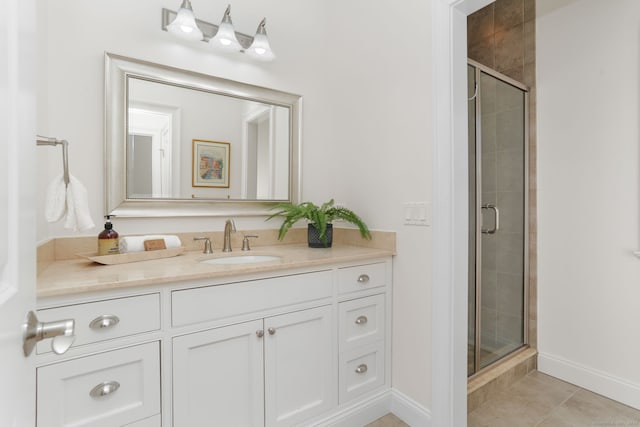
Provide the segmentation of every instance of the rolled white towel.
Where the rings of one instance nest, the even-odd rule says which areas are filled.
[[[95,225],[92,220],[90,214],[88,202],[88,195],[85,186],[76,178],[72,175],[69,175],[69,183],[66,189],[66,218],[64,227],[76,231],[84,231],[93,228]]]
[[[166,248],[168,249],[181,247],[181,242],[178,236],[172,235],[146,235],[144,236],[127,236],[119,238],[119,249],[120,253],[139,252],[145,251],[144,244],[146,240],[164,239]]]

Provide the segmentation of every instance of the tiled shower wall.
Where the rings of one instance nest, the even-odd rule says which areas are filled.
[[[529,343],[532,348],[537,348],[537,315],[536,311],[537,293],[537,262],[536,243],[537,239],[536,212],[536,88],[535,74],[535,0],[498,0],[468,17],[468,57],[529,86],[529,187],[528,191],[529,203],[529,319]]]

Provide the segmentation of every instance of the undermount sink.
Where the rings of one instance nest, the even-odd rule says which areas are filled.
[[[262,262],[277,261],[281,259],[281,256],[263,255],[241,255],[239,256],[232,256],[215,258],[211,258],[200,261],[202,263],[208,264],[223,265],[246,264],[260,263]]]

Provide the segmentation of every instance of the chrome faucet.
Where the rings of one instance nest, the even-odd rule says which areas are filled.
[[[224,232],[224,236],[223,247],[222,252],[230,252],[232,251],[231,244],[231,239],[230,235],[232,232],[236,232],[236,228],[235,223],[232,219],[227,219],[225,223]]]

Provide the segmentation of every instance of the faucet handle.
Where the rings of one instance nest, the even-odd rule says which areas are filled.
[[[211,241],[209,237],[205,237],[203,236],[201,237],[194,237],[193,241],[203,240],[205,241],[204,246],[203,253],[205,254],[209,254],[213,253]]]
[[[250,251],[249,238],[257,238],[260,236],[256,235],[244,235],[242,246],[242,251]]]

